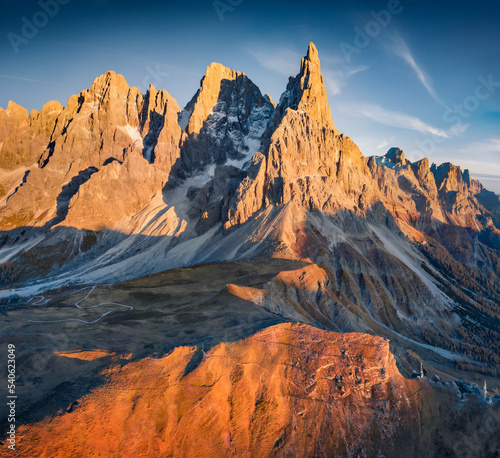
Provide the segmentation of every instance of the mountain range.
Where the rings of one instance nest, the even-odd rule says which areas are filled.
[[[300,456],[373,456],[428,449],[438,457],[458,443],[455,435],[475,426],[475,415],[498,418],[500,346],[500,198],[471,177],[470,172],[450,163],[430,164],[427,158],[411,163],[400,148],[393,147],[383,156],[365,156],[353,141],[335,127],[324,84],[318,51],[311,42],[296,77],[291,77],[277,104],[244,74],[215,63],[209,65],[195,95],[183,110],[169,93],[151,85],[145,95],[112,70],[96,78],[91,87],[70,98],[65,106],[53,101],[30,113],[13,102],[0,111],[0,284],[8,322],[33,295],[42,294],[57,301],[73,287],[112,284],[115,297],[127,290],[119,304],[152,301],[173,272],[189,272],[212,292],[201,299],[188,289],[181,292],[202,310],[239,304],[264,314],[258,324],[249,325],[244,313],[225,323],[227,331],[214,335],[220,319],[205,323],[207,330],[193,332],[197,339],[175,335],[155,355],[143,349],[130,360],[105,359],[95,372],[117,364],[122,368],[80,402],[81,406],[49,421],[39,403],[54,387],[40,388],[42,398],[34,398],[25,418],[38,423],[22,432],[27,452],[59,456],[93,415],[101,419],[91,427],[108,432],[111,442],[98,445],[113,453],[130,425],[123,420],[119,430],[110,426],[123,412],[111,412],[100,399],[123,403],[129,422],[156,421],[156,432],[134,439],[126,446],[138,453],[189,456],[189,427],[194,427],[206,457],[219,448],[232,457],[264,446],[264,456],[288,456],[301,449]],[[141,374],[152,380],[174,380],[181,386],[210,386],[201,398],[191,389],[165,387],[164,403],[175,402],[178,418],[168,408],[154,421],[147,407],[154,399],[140,393],[135,401],[108,393],[112,386],[140,386]],[[439,433],[436,418],[454,410],[452,396],[471,397],[473,392],[491,411],[468,413],[462,431],[450,422]],[[493,431],[472,444],[477,453],[488,453],[499,444]],[[260,368],[241,369],[235,361],[260,359]],[[55,437],[67,430],[66,440],[44,442],[43,430]],[[223,274],[216,289],[212,283],[227,268],[241,271],[241,277]],[[203,407],[217,412],[218,421],[211,422]],[[36,319],[30,330],[56,321]],[[123,314],[115,310],[112,316],[100,317],[99,325]],[[486,378],[491,396],[476,387]],[[364,410],[359,405],[372,402],[380,407]],[[74,367],[77,380],[87,369]],[[356,426],[351,440],[348,433],[351,422]],[[292,372],[299,365],[306,377]],[[330,355],[352,355],[330,361]],[[296,350],[306,348],[309,358]],[[152,299],[144,294],[147,283]],[[180,318],[185,309],[171,314]]]

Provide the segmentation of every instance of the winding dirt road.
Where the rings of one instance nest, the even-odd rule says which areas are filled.
[[[88,286],[81,289],[72,293],[72,295],[79,293],[88,289],[90,290],[85,297],[79,300],[75,303],[76,308],[81,309],[92,309],[106,305],[114,305],[127,308],[129,310],[133,310],[134,307],[125,304],[114,302],[105,302],[95,305],[84,307],[86,306],[79,305],[86,300],[95,289],[97,285]],[[99,317],[95,320],[91,321],[87,321],[79,319],[67,319],[47,321],[41,320],[27,320],[27,322],[32,323],[47,323],[70,322],[74,321],[81,322],[87,324],[92,324],[96,323],[106,316],[116,311],[114,310],[110,310]],[[39,305],[43,303],[47,303],[49,301],[43,302],[45,298],[42,296],[34,296],[29,300],[25,303],[28,303],[36,297],[41,297],[42,302],[38,301],[33,303],[33,305]]]

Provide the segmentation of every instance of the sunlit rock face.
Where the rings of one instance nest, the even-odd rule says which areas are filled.
[[[362,191],[364,192],[363,203],[373,201],[374,191],[366,162],[356,145],[347,137],[339,134],[333,123],[323,79],[320,70],[320,63],[316,47],[310,42],[307,54],[302,60],[300,72],[296,77],[291,77],[286,90],[281,97],[272,123],[263,137],[262,150],[264,154],[255,157],[248,178],[244,180],[229,204],[229,209],[225,223],[226,228],[245,222],[259,209],[272,205],[284,205],[291,201],[299,202],[305,208],[323,210],[328,212],[341,208],[353,209],[358,206]]]
[[[11,191],[1,211],[0,227],[5,231],[25,226],[50,228],[61,223],[75,227],[95,230],[114,226],[119,221],[143,208],[166,180],[173,164],[178,160],[181,131],[177,123],[178,104],[166,91],[157,91],[152,85],[144,97],[137,88],[130,88],[123,77],[112,72],[108,72],[95,80],[89,89],[71,97],[64,109],[56,102],[47,103],[40,113],[33,113],[21,123],[25,135],[34,140],[19,142],[16,129],[8,129],[3,145],[2,159],[9,158],[9,144],[14,141],[21,149],[16,156],[29,171],[23,183]],[[21,116],[17,108],[13,116]],[[10,108],[6,112],[10,123]],[[144,190],[139,186],[141,182],[146,185]],[[138,174],[143,176],[137,181]]]
[[[25,456],[62,456],[70,450],[76,455],[111,455],[119,450],[126,451],[127,456],[252,456],[350,456],[363,449],[368,457],[391,453],[417,446],[410,432],[419,425],[418,402],[425,393],[423,383],[404,379],[399,372],[386,340],[363,334],[337,334],[297,324],[283,324],[266,329],[243,341],[221,344],[208,351],[181,346],[162,359],[148,359],[129,364],[111,375],[108,382],[85,397],[73,411],[20,429],[19,450]],[[84,424],[86,434],[80,434]]]

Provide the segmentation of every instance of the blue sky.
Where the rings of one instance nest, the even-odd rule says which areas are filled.
[[[3,0],[0,22],[0,106],[5,107],[10,99],[29,109],[40,109],[47,100],[59,100],[64,105],[71,95],[89,87],[95,77],[110,69],[123,74],[129,83],[144,89],[152,81],[157,88],[168,90],[183,107],[196,91],[207,64],[216,61],[245,73],[277,102],[290,76],[296,74],[309,41],[317,44],[334,121],[340,131],[350,136],[366,155],[383,154],[392,146],[400,146],[412,161],[427,156],[432,163],[451,162],[471,170],[489,189],[500,192],[500,6],[494,1],[452,1],[433,2],[412,0],[364,1],[310,1],[210,0],[204,1],[48,0],[19,2]],[[54,1],[50,16],[43,11]],[[35,29],[24,25],[35,22]]]

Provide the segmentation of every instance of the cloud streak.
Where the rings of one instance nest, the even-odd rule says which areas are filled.
[[[41,81],[41,80],[27,78],[9,75],[0,74],[0,78],[4,78],[16,80],[21,81],[36,82],[45,83],[45,81]]]
[[[500,138],[490,138],[486,140],[479,142],[470,143],[459,151],[463,153],[474,154],[500,154]]]
[[[359,105],[356,109],[358,113],[376,122],[390,126],[432,135],[443,138],[450,138],[450,133],[444,130],[428,124],[416,117],[399,112],[393,112],[375,105]]]
[[[383,140],[382,143],[380,143],[377,147],[377,149],[381,149],[386,147],[390,144],[389,143],[387,140]]]
[[[446,106],[444,103],[439,97],[433,87],[430,79],[416,61],[409,47],[404,39],[397,33],[391,36],[390,34],[392,43],[386,47],[412,68],[418,79],[433,99],[442,105]]]
[[[377,146],[377,149],[382,149],[387,147],[395,138],[396,137],[392,136],[388,139],[389,140],[385,139]]]

